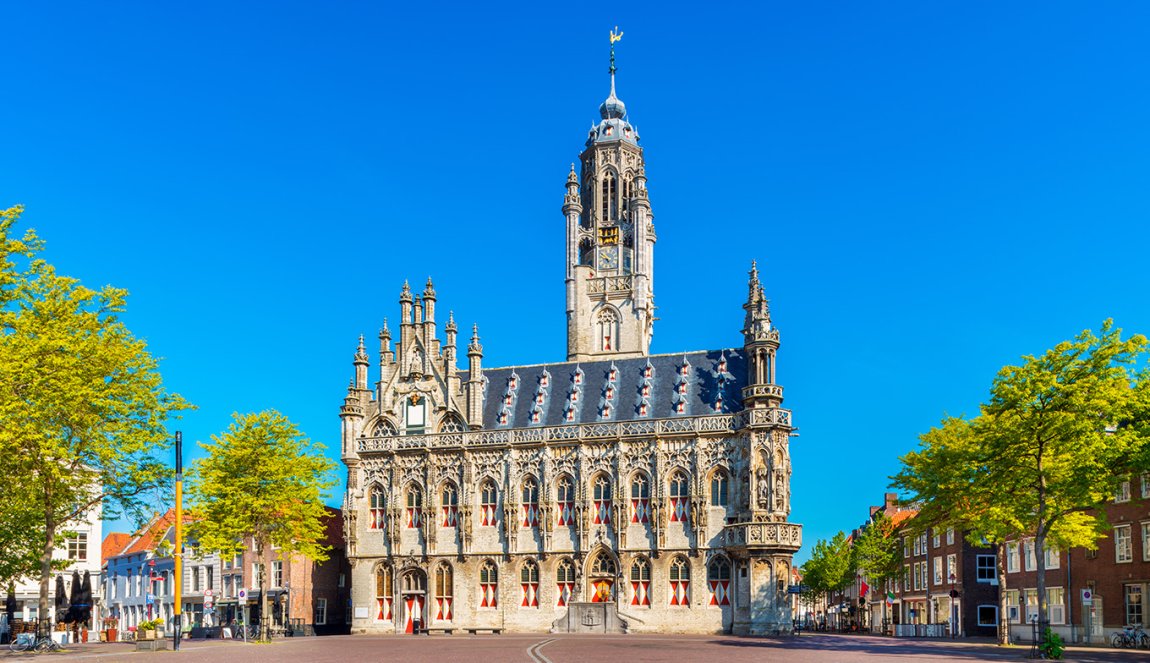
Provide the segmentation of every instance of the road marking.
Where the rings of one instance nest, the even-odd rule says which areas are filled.
[[[536,643],[527,649],[527,652],[530,658],[537,663],[552,663],[547,657],[542,654],[540,650],[545,646],[556,639],[549,639],[544,641]]]

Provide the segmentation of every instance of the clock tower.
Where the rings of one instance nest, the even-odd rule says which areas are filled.
[[[643,153],[636,128],[629,121],[624,103],[615,94],[614,43],[622,34],[612,33],[610,94],[599,108],[601,120],[591,128],[577,174],[573,163],[566,185],[567,191],[563,208],[567,229],[566,286],[569,361],[644,356],[648,354],[654,317],[652,273],[655,237],[653,218],[647,195]]]

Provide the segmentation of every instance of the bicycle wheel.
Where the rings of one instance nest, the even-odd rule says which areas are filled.
[[[1117,648],[1121,648],[1123,645],[1123,634],[1119,632],[1116,632],[1111,635],[1110,639],[1110,643],[1112,647]]]
[[[1150,648],[1150,634],[1142,633],[1138,640],[1138,646],[1141,648]]]

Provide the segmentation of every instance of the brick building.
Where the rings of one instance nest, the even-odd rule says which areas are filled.
[[[961,636],[994,636],[997,630],[998,600],[998,583],[995,564],[996,547],[971,545],[960,532],[953,529],[930,528],[924,533],[912,533],[915,509],[899,505],[897,493],[885,493],[883,507],[871,507],[869,524],[882,511],[896,524],[902,544],[902,573],[881,587],[870,584],[866,599],[866,610],[870,628],[900,635],[942,635],[954,632]]]
[[[350,615],[349,608],[351,573],[344,551],[343,519],[340,510],[328,507],[324,544],[330,547],[329,558],[323,562],[314,562],[301,555],[282,556],[279,549],[258,550],[250,538],[246,543],[244,551],[234,558],[222,560],[221,578],[222,582],[221,597],[217,603],[221,622],[227,624],[239,618],[244,602],[238,598],[241,589],[245,590],[249,616],[253,623],[259,618],[262,591],[266,590],[273,628],[281,628],[287,623],[297,635],[323,635],[349,632]]]
[[[1048,615],[1051,627],[1068,641],[1078,642],[1085,641],[1101,642],[1106,635],[1129,624],[1145,624],[1147,617],[1146,598],[1150,588],[1150,474],[1122,484],[1115,501],[1106,508],[1107,521],[1112,525],[1112,533],[1099,541],[1097,551],[1074,547],[1068,551],[1045,550]],[[1013,637],[1028,639],[1031,635],[1029,623],[1038,612],[1037,575],[1037,552],[1033,539],[1022,539],[1006,544],[1006,589],[1007,609]],[[1089,592],[1089,604],[1084,601],[1084,590]]]

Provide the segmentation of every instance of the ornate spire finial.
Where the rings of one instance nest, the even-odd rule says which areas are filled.
[[[435,299],[436,295],[430,275],[427,280],[423,294],[423,299]]]
[[[445,327],[445,331],[452,333],[454,333],[458,330],[453,316],[453,311],[449,311],[449,318]]]
[[[369,359],[364,344],[364,336],[361,334],[359,338],[357,350],[355,354],[355,363],[367,363]]]
[[[405,280],[401,291],[400,302],[410,302],[412,299],[410,286],[407,280]]]
[[[379,333],[379,338],[382,340],[390,340],[392,335],[388,326],[388,320],[385,316],[382,327]]]
[[[571,184],[571,183],[578,184],[578,177],[575,170],[575,164],[572,162],[568,177],[568,183]]]
[[[478,328],[478,324],[473,324],[473,332],[469,346],[469,354],[475,354],[482,355],[482,347],[479,341]]]
[[[623,36],[623,32],[618,30],[618,26],[616,26],[610,33],[610,65],[609,72],[611,76],[611,96],[615,97],[615,81],[614,77],[616,72],[615,57],[615,43],[621,40]]]

